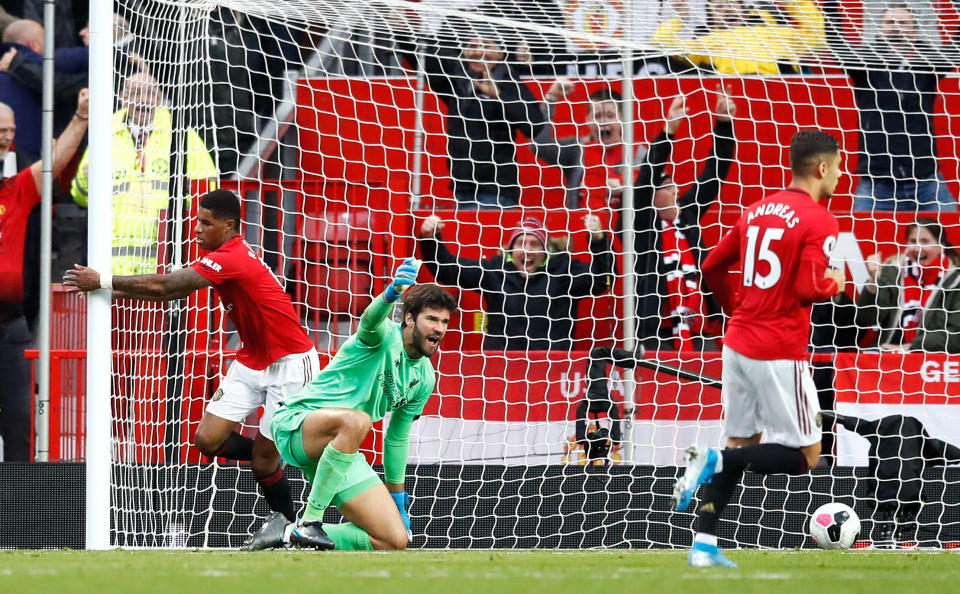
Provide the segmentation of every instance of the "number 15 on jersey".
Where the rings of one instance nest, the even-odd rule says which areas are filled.
[[[773,227],[764,229],[760,238],[761,228],[756,225],[749,225],[746,230],[747,244],[744,256],[743,271],[743,286],[755,286],[761,289],[768,289],[772,287],[780,280],[782,273],[782,267],[779,256],[771,248],[771,244],[783,238],[786,229]],[[770,270],[765,274],[761,275],[756,270],[757,260],[768,263]],[[759,249],[757,247],[759,237]]]

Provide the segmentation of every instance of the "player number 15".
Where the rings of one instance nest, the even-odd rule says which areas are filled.
[[[754,224],[746,228],[747,243],[744,261],[743,286],[755,286],[761,289],[769,289],[779,281],[782,271],[781,263],[777,254],[770,249],[771,243],[782,238],[785,232],[784,228],[768,228],[764,231],[758,251],[757,246],[757,240],[760,233],[760,228]],[[761,275],[756,272],[756,263],[758,259],[769,264],[770,269],[767,274]]]

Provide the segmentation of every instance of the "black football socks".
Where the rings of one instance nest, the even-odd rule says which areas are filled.
[[[784,473],[794,475],[805,473],[808,469],[806,459],[800,449],[792,448],[778,444],[758,444],[737,448],[729,448],[722,450],[722,471],[714,475],[708,483],[704,484],[700,504],[698,508],[696,528],[697,532],[715,535],[718,518],[728,503],[745,470],[762,474],[773,474]]]
[[[213,455],[215,457],[221,457],[241,461],[252,461],[254,440],[234,431],[233,430],[227,438]]]
[[[271,510],[282,513],[290,523],[296,521],[296,515],[293,502],[291,495],[289,482],[284,474],[281,466],[276,469],[276,471],[266,476],[261,477],[255,476],[256,481],[260,486],[262,493],[268,504]]]

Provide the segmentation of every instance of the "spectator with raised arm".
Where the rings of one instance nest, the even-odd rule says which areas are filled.
[[[80,43],[69,46],[58,45],[54,57],[55,70],[54,89],[55,129],[62,129],[68,122],[75,105],[76,97],[79,90],[88,86],[89,56],[89,37],[88,28],[84,27],[79,34]],[[14,25],[21,28],[21,41],[4,45],[5,50],[0,50],[0,73],[6,73],[15,84],[38,96],[42,95],[43,81],[43,27],[34,21],[25,20]],[[129,26],[121,16],[114,14],[114,70],[122,75],[146,68],[146,64],[131,48],[134,44],[134,36],[128,32]],[[58,36],[67,34],[58,27]]]
[[[672,177],[664,171],[670,158],[674,136],[686,114],[683,95],[676,97],[669,105],[663,130],[645,147],[638,148],[634,156],[633,196],[639,325],[639,334],[651,349],[661,348],[661,319],[671,320],[675,337],[686,339],[680,342],[684,349],[692,346],[691,337],[703,331],[704,314],[718,310],[702,297],[698,266],[704,256],[700,238],[700,220],[716,199],[733,157],[735,145],[732,122],[737,106],[721,92],[714,107],[717,119],[714,135],[715,144],[701,175],[684,195],[680,196]],[[587,113],[589,134],[579,139],[561,139],[560,164],[576,163],[572,170],[581,188],[581,205],[595,212],[609,208],[615,211],[621,210],[626,160],[622,134],[621,95],[608,88],[602,88],[590,94]]]
[[[581,139],[583,172],[582,177],[581,206],[593,211],[608,207],[618,211],[622,205],[622,197],[628,156],[623,142],[622,96],[617,92],[605,87],[590,94],[587,106],[588,135]],[[678,98],[671,104],[668,114],[668,122],[663,133],[652,141],[649,148],[640,146],[631,157],[634,168],[634,188],[652,187],[654,178],[668,159],[668,147],[663,143],[667,135],[672,135],[679,124],[683,109],[682,99]],[[660,169],[651,167],[655,163]]]
[[[960,254],[947,237],[944,228],[934,219],[920,218],[907,227],[904,239],[906,249],[900,254],[883,261],[878,253],[867,258],[869,280],[858,297],[856,326],[879,329],[874,345],[885,351],[915,351],[960,353]]]
[[[31,337],[26,315],[30,292],[35,292],[40,280],[31,274],[33,266],[24,261],[28,254],[26,243],[28,219],[31,212],[41,201],[42,163],[38,161],[13,176],[4,175],[0,184],[0,290],[0,376],[5,384],[0,391],[0,433],[4,440],[4,461],[29,461],[31,457],[31,387],[29,362],[24,358],[24,350]],[[54,177],[58,176],[74,156],[86,132],[88,121],[88,94],[85,88],[78,96],[77,109],[70,123],[54,144],[51,167]],[[13,111],[6,105],[0,103],[0,162],[3,162],[14,136],[16,125]]]
[[[583,222],[590,235],[591,263],[573,259],[569,253],[548,252],[548,233],[539,220],[529,218],[511,231],[500,255],[481,261],[460,257],[452,253],[439,238],[444,225],[436,215],[428,217],[420,224],[419,241],[424,263],[439,283],[479,292],[484,301],[487,318],[487,330],[484,342],[484,350],[567,350],[571,348],[578,303],[580,299],[605,292],[612,283],[614,263],[610,239],[603,231],[598,217],[588,214]]]
[[[571,208],[586,208],[594,212],[609,208],[617,212],[621,207],[625,172],[627,162],[623,143],[622,100],[621,94],[608,87],[603,87],[589,94],[586,118],[587,134],[581,137],[562,138],[553,143],[542,141],[536,145],[538,156],[548,163],[560,166],[564,170],[565,186],[575,192],[567,202]],[[654,177],[659,177],[669,155],[668,136],[675,132],[684,114],[683,97],[677,97],[670,106],[664,131],[653,140],[648,147],[638,146],[633,156],[635,195],[653,186]],[[544,96],[550,104],[569,93],[568,83],[560,79]]]
[[[707,19],[705,25],[695,26],[686,0],[673,0],[671,6],[675,16],[660,24],[649,41],[651,46],[673,53],[698,67],[708,69],[720,74],[787,74],[800,72],[800,59],[815,54],[825,46],[824,17],[816,2],[808,0],[756,3],[739,0],[707,0]]]
[[[516,157],[516,135],[521,133],[531,139],[548,136],[552,127],[548,120],[548,112],[527,86],[518,81],[508,62],[508,51],[491,33],[469,39],[459,48],[448,38],[445,45],[434,41],[423,60],[429,87],[447,107],[446,126],[448,161],[454,197],[460,207],[510,207],[519,204],[520,190]],[[408,48],[404,55],[412,64],[417,61],[417,53]]]
[[[955,49],[940,49],[921,39],[916,17],[908,3],[895,2],[888,5],[882,15],[875,40],[859,45],[850,44],[844,31],[841,8],[836,0],[824,2],[829,44],[834,56],[851,80],[860,118],[858,163],[856,173],[861,177],[855,190],[854,211],[928,210],[957,211],[957,204],[938,168],[933,118],[940,80],[954,70],[958,61]]]
[[[719,321],[709,319],[720,311],[701,278],[700,266],[707,253],[701,237],[701,219],[715,202],[734,157],[735,143],[732,119],[736,113],[736,104],[721,91],[713,105],[716,117],[712,150],[700,175],[683,195],[679,195],[677,184],[661,164],[650,163],[645,166],[656,175],[651,186],[635,190],[635,240],[638,306],[638,334],[650,349],[674,347],[677,351],[703,347],[702,337],[719,332]],[[669,119],[665,129],[664,153],[656,158],[669,159],[678,119]],[[679,116],[683,111],[675,106],[670,115]]]

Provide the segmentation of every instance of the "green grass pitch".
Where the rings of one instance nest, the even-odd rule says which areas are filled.
[[[283,551],[255,553],[208,551],[118,551],[94,552],[64,551],[0,551],[0,592],[12,594],[35,592],[67,593],[76,592],[108,593],[119,592],[238,594],[247,592],[260,594],[336,592],[344,594],[363,594],[375,592],[424,594],[429,592],[486,594],[548,592],[552,594],[581,593],[745,594],[754,592],[768,594],[850,592],[885,594],[904,592],[941,593],[960,591],[960,555],[954,552],[804,551],[731,551],[728,556],[741,565],[737,569],[690,569],[685,566],[685,551],[413,551],[389,553],[328,553]]]

